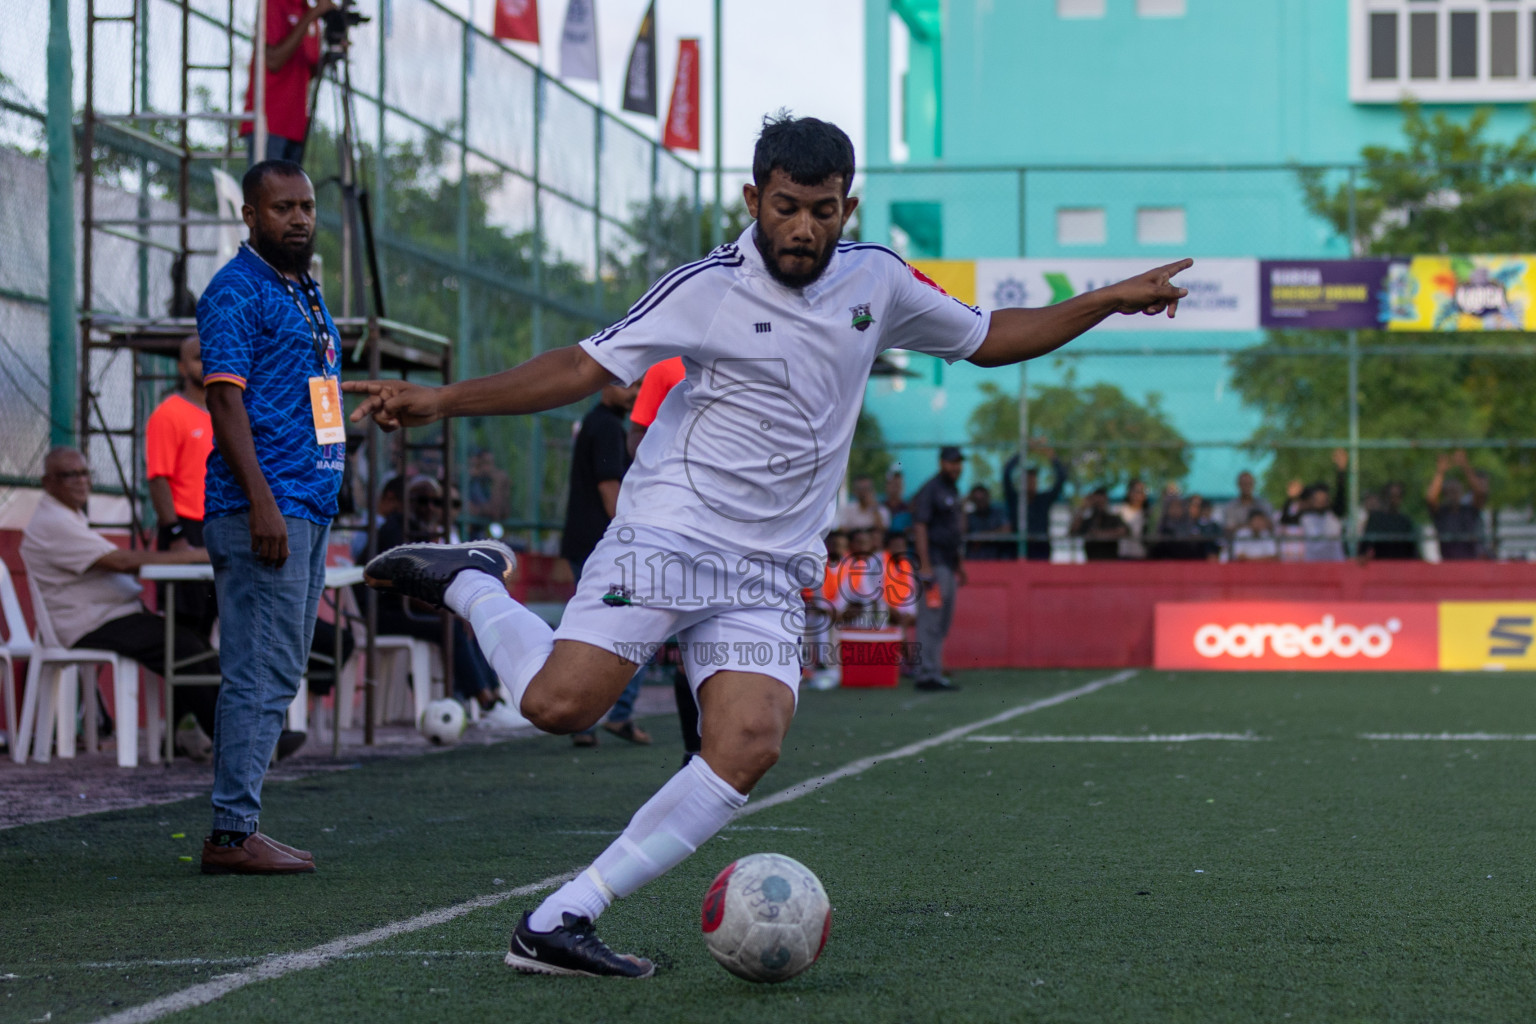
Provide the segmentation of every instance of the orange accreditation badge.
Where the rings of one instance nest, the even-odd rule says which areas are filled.
[[[346,438],[342,403],[340,398],[338,378],[329,376],[309,377],[310,395],[317,442],[321,445],[344,443]]]

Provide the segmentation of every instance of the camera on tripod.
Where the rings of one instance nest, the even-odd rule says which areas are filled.
[[[348,31],[352,28],[364,23],[371,19],[356,9],[357,0],[338,0],[336,7],[322,15],[323,36],[325,45],[328,50],[341,50],[346,46]]]

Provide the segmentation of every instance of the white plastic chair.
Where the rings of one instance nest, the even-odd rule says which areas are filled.
[[[0,681],[3,685],[4,726],[13,757],[20,744],[14,684],[14,659],[29,659],[34,647],[8,568],[0,561],[0,621],[4,626],[7,639],[0,646],[0,670],[4,672]]]
[[[88,749],[98,750],[96,730],[97,687],[94,673],[80,674],[79,667],[106,665],[112,669],[117,725],[117,760],[120,767],[138,766],[138,730],[139,666],[135,662],[112,651],[64,647],[59,643],[33,574],[29,571],[28,583],[37,629],[29,666],[17,743],[13,744],[13,760],[24,764],[28,751],[28,737],[35,725],[35,735],[32,739],[33,759],[43,764],[50,759],[50,733],[55,732],[59,758],[74,758],[74,726],[78,697],[83,690],[87,697],[85,728]]]
[[[444,679],[441,649],[433,642],[405,635],[378,635],[375,641],[382,665],[379,677],[383,684],[375,708],[375,724],[381,724],[385,717],[385,708],[398,701],[398,665],[401,655],[405,655],[405,667],[413,711],[412,724],[417,724],[432,696],[434,682]],[[351,728],[356,690],[360,675],[360,671],[338,672],[333,692],[337,729]],[[350,587],[339,590],[342,605],[339,614],[344,620],[361,621],[361,614]],[[367,638],[354,633],[356,644],[354,660],[360,666]]]

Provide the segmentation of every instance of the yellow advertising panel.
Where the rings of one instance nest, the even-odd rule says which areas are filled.
[[[1387,284],[1387,325],[1390,330],[1420,332],[1491,331],[1536,331],[1536,312],[1532,308],[1532,299],[1536,292],[1536,255],[1484,255],[1480,256],[1414,256],[1410,262],[1394,261],[1390,266]]]
[[[1536,602],[1441,602],[1439,621],[1440,638],[1439,655],[1441,670],[1478,670],[1487,669],[1536,670]]]
[[[913,260],[910,264],[938,285],[948,294],[968,305],[976,305],[976,262],[968,260]]]

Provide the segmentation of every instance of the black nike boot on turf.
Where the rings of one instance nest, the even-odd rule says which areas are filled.
[[[593,922],[589,918],[565,912],[562,916],[563,925],[547,933],[534,932],[529,926],[529,914],[525,913],[513,933],[505,963],[522,972],[564,976],[617,977],[640,979],[652,977],[655,968],[651,961],[637,956],[617,954],[595,935]]]
[[[464,570],[477,570],[495,577],[505,586],[510,587],[516,565],[515,554],[505,545],[494,540],[456,544],[421,543],[400,545],[376,556],[364,567],[364,581],[371,587],[427,603],[437,608],[445,608],[445,593],[454,578]]]

